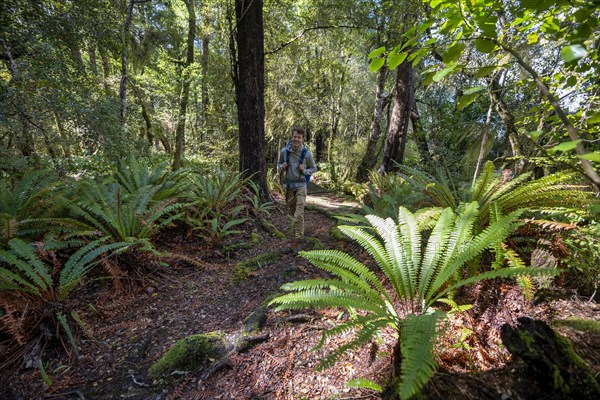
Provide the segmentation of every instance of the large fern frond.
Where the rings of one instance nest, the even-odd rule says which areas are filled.
[[[439,312],[431,314],[410,315],[403,321],[400,335],[401,339],[400,344],[402,357],[401,370],[401,379],[397,386],[397,393],[399,393],[401,399],[408,399],[420,392],[425,385],[433,375],[437,367],[432,350],[437,331],[437,323],[443,317],[443,313]]]

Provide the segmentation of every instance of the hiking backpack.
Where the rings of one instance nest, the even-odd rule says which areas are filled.
[[[307,148],[305,147],[304,147],[301,152],[300,158],[299,160],[299,164],[303,164],[307,152]],[[286,150],[286,162],[289,166],[290,162],[290,152],[287,148]],[[311,178],[311,175],[305,175],[305,180],[307,184],[308,184]]]

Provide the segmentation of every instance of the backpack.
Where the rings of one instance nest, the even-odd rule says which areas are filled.
[[[305,147],[304,147],[301,152],[299,163],[302,164],[304,163],[304,160],[307,152],[307,148]],[[289,166],[290,162],[290,152],[287,148],[286,150],[286,162]],[[311,175],[305,175],[305,180],[307,184],[308,184],[311,178]]]

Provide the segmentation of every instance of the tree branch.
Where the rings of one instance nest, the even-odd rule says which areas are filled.
[[[314,30],[325,29],[345,28],[346,29],[362,29],[366,27],[362,26],[338,25],[328,25],[326,26],[318,26],[306,28],[300,33],[289,41],[281,44],[279,47],[273,50],[265,52],[265,55],[273,54],[281,50],[297,40],[303,37],[306,33]]]

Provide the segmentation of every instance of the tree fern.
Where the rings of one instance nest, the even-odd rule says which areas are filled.
[[[518,224],[519,211],[498,218],[484,230],[474,235],[474,226],[479,215],[477,202],[458,207],[458,215],[450,207],[442,211],[425,245],[422,244],[421,225],[414,214],[403,208],[398,209],[398,222],[370,215],[366,217],[379,237],[358,226],[342,226],[340,230],[363,247],[372,256],[390,283],[388,287],[368,268],[347,254],[334,250],[303,252],[299,254],[334,277],[329,279],[315,279],[288,283],[281,288],[288,292],[271,301],[277,310],[288,309],[339,307],[347,310],[355,317],[323,333],[322,342],[331,336],[354,331],[354,339],[337,349],[324,359],[324,365],[331,365],[346,351],[365,344],[383,327],[390,326],[401,332],[401,349],[403,360],[399,390],[403,398],[418,392],[436,368],[431,353],[431,344],[435,334],[435,326],[442,313],[422,314],[456,288],[484,279],[533,275],[553,275],[554,271],[526,268],[507,268],[476,275],[463,280],[456,278],[467,263],[476,259],[486,250],[492,249],[506,238]],[[357,316],[354,310],[362,310]]]

